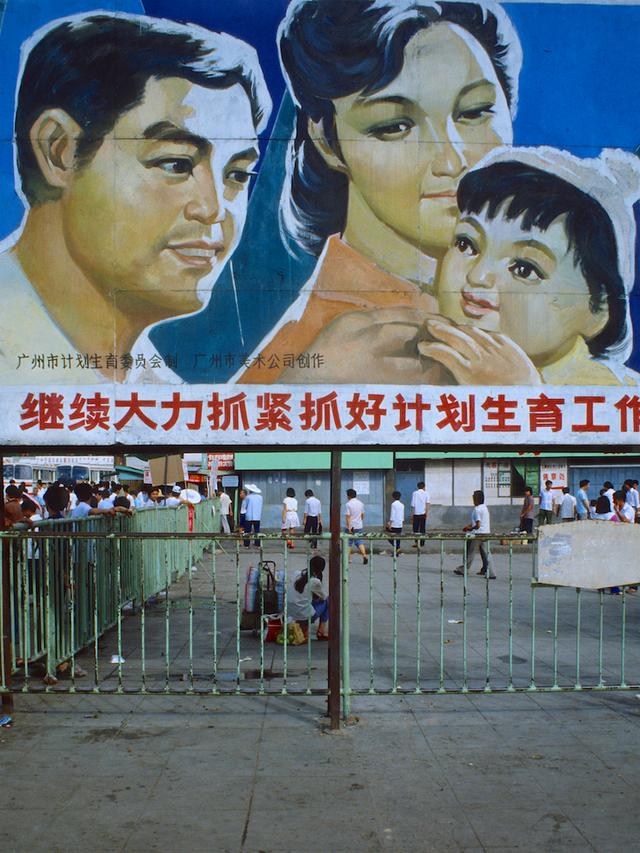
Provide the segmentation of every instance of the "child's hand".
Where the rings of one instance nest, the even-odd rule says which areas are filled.
[[[423,341],[418,344],[418,350],[424,356],[439,362],[452,373],[458,383],[462,385],[542,385],[542,378],[532,361],[520,347],[505,335],[495,332],[490,332],[467,325],[459,325],[444,317],[435,316],[425,321],[428,332],[435,342]]]

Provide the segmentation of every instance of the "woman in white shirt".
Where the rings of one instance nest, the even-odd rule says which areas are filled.
[[[295,546],[291,537],[295,532],[295,528],[300,525],[298,514],[298,503],[295,494],[295,490],[291,487],[287,489],[286,496],[283,502],[282,517],[282,534],[288,536],[287,545],[288,549],[294,549]]]
[[[325,560],[322,556],[317,555],[311,558],[309,565],[309,570],[298,571],[294,574],[287,593],[287,612],[288,618],[298,622],[306,633],[309,621],[314,622],[319,619],[317,635],[318,640],[328,640],[329,600],[323,589],[322,582]]]

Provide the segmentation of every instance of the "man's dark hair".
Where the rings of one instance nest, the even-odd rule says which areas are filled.
[[[127,497],[123,496],[117,496],[114,501],[114,507],[118,507],[126,509],[130,509],[130,503]]]
[[[307,489],[304,494],[306,498],[313,496],[313,492],[311,489]]]
[[[580,481],[580,488],[582,488],[590,484],[590,482],[588,479],[584,479]]]
[[[524,489],[524,491],[525,495],[529,494],[530,496],[532,493],[532,489],[530,486],[526,486]]]
[[[348,498],[352,499],[353,498],[357,497],[357,493],[353,488],[349,488],[346,493]]]
[[[478,506],[484,504],[485,498],[483,490],[475,490],[473,494],[473,500],[475,505]]]
[[[623,490],[616,490],[613,496],[614,500],[615,501],[619,501],[626,502],[626,496]]]
[[[93,491],[89,483],[81,482],[76,484],[74,490],[79,502],[89,502],[93,495]]]
[[[424,489],[425,487],[425,482],[421,481],[417,483],[417,488],[420,489]]]
[[[62,512],[66,509],[69,499],[69,494],[65,487],[60,484],[55,484],[48,487],[43,498],[46,506],[49,511],[57,514]]]
[[[5,488],[5,495],[9,500],[17,499],[20,495],[20,490],[15,484],[11,484]]]
[[[603,488],[606,490],[613,489],[614,487],[611,481],[605,481],[603,484]]]
[[[545,486],[552,486],[552,481],[550,480],[546,480],[545,482]]]
[[[89,163],[120,116],[141,103],[148,79],[179,77],[209,89],[225,89],[240,83],[249,98],[255,127],[260,131],[270,116],[271,102],[254,49],[235,38],[192,25],[187,26],[142,16],[94,14],[63,19],[48,30],[28,51],[18,90],[15,121],[17,164],[24,194],[31,205],[58,199],[61,191],[48,185],[39,168],[30,141],[31,128],[43,111],[52,108],[64,109],[82,128],[77,151],[77,166]]]
[[[586,343],[593,357],[615,355],[627,360],[629,346],[628,301],[618,262],[618,248],[611,219],[602,206],[591,196],[556,175],[515,160],[511,162],[498,162],[468,173],[461,179],[458,190],[458,203],[461,214],[479,214],[482,210],[491,220],[500,214],[510,221],[521,220],[522,230],[527,231],[534,227],[545,232],[557,218],[564,216],[564,228],[569,248],[572,252],[575,265],[580,269],[588,287],[591,313],[607,312],[607,321],[603,329]]]
[[[395,500],[399,500],[401,496],[401,492],[398,491],[394,491],[392,494],[392,498]]]
[[[21,508],[23,512],[30,512],[34,513],[38,511],[39,507],[29,498],[25,498],[21,503]]]
[[[565,494],[568,494],[570,491],[569,487],[563,487],[562,491],[564,495]]]

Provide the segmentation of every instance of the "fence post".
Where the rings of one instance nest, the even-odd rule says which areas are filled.
[[[341,450],[333,448],[331,454],[330,529],[331,533],[329,571],[329,626],[328,673],[328,708],[331,729],[340,729],[341,696],[341,664],[340,660],[341,640],[340,634],[341,618],[341,543],[340,536],[341,458]]]
[[[12,627],[11,622],[9,544],[8,540],[3,539],[1,545],[1,566],[0,573],[2,602],[2,618],[0,626],[2,649],[2,683],[9,692],[2,694],[2,711],[8,714],[13,708],[13,697],[10,691],[11,683],[11,649]],[[5,526],[4,498],[5,494],[4,473],[4,457],[0,454],[0,532],[4,532]]]

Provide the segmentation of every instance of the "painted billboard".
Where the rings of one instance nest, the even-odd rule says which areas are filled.
[[[0,37],[4,57],[0,147],[0,380],[3,390],[0,445],[54,444],[467,444],[636,443],[640,427],[640,309],[636,293],[637,208],[640,192],[639,76],[635,67],[640,6],[631,4],[509,3],[414,0],[142,0],[95,5],[77,0],[7,0]]]

